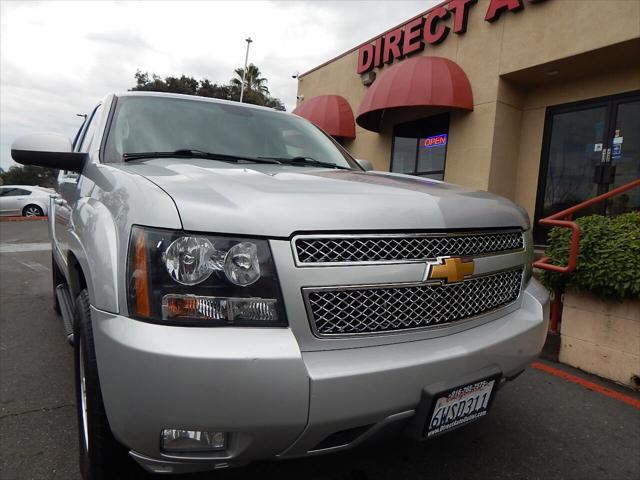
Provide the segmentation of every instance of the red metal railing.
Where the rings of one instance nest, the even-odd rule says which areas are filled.
[[[581,232],[579,227],[576,222],[572,220],[574,214],[579,211],[636,187],[640,187],[640,178],[631,182],[569,208],[542,219],[538,223],[541,225],[553,227],[562,227],[571,229],[572,231],[567,266],[562,266],[554,265],[549,263],[549,257],[544,257],[533,263],[534,267],[561,273],[569,273],[575,270],[579,251],[579,245]],[[550,314],[550,331],[557,334],[562,310],[562,291],[555,291]]]

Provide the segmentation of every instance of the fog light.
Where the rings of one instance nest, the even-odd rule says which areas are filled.
[[[226,432],[197,431],[174,429],[163,429],[161,437],[161,446],[164,451],[169,452],[177,452],[218,451],[226,449]]]

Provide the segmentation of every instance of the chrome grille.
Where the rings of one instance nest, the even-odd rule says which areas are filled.
[[[293,241],[298,264],[359,263],[411,261],[421,261],[442,256],[472,256],[524,249],[522,231],[502,231],[496,232],[433,234],[382,235],[364,236],[351,235],[337,236],[297,236]]]
[[[520,293],[522,274],[522,269],[518,269],[474,278],[451,284],[431,284],[390,287],[381,287],[375,286],[363,288],[354,287],[329,289],[314,289],[304,290],[312,327],[318,335],[347,335],[394,331],[446,324],[479,315],[505,306],[515,301]]]

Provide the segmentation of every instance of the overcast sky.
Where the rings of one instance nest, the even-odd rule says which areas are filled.
[[[5,169],[14,164],[10,158],[10,145],[17,136],[36,131],[51,131],[73,136],[82,120],[75,113],[87,113],[106,93],[126,90],[134,85],[134,74],[138,69],[161,75],[185,75],[225,83],[233,76],[233,69],[243,64],[247,36],[253,37],[249,60],[259,66],[268,81],[271,94],[283,100],[289,112],[295,105],[297,81],[290,77],[296,71],[303,72],[429,8],[436,0],[417,1],[213,2],[164,1],[160,2],[31,2],[0,2],[1,39],[0,45],[0,166]]]

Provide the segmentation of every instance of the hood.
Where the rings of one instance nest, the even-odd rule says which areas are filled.
[[[411,231],[454,229],[458,230],[509,227],[528,228],[528,219],[525,212],[508,200],[485,192],[468,189],[424,178],[383,172],[367,172],[266,164],[234,164],[198,159],[156,159],[139,163],[121,165],[121,169],[142,175],[162,188],[175,202],[185,230],[276,237],[288,237],[298,232]]]

